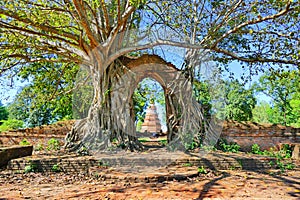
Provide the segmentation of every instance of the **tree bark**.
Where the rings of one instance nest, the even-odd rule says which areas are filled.
[[[142,145],[138,140],[135,134],[135,126],[129,113],[127,113],[126,104],[127,99],[123,99],[122,91],[127,89],[125,88],[112,88],[112,83],[118,81],[124,72],[119,61],[117,60],[108,66],[102,76],[99,76],[99,71],[94,72],[92,75],[93,79],[94,95],[87,117],[78,121],[67,135],[65,148],[71,151],[75,151],[88,150],[88,152],[93,153],[110,149],[127,148],[132,151],[144,149]]]

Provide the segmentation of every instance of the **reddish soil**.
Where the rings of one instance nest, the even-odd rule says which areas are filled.
[[[46,175],[40,173],[12,174],[7,171],[0,172],[0,199],[119,199],[195,199],[300,199],[300,170],[298,168],[293,170],[282,173],[243,171],[220,171],[216,172],[210,171],[205,175],[201,174],[198,176],[182,181],[166,181],[162,182],[154,181],[129,181],[122,178],[122,176],[130,176],[130,174],[125,174],[119,173],[120,179],[116,180],[109,179],[103,180],[97,176],[73,175],[61,173],[53,173]]]

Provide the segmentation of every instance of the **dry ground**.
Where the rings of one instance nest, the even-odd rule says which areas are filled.
[[[241,171],[230,170],[214,172],[210,171],[205,175],[201,174],[197,177],[181,181],[149,182],[145,181],[139,182],[131,182],[127,180],[101,180],[95,176],[75,175],[60,173],[43,174],[39,173],[13,174],[7,171],[0,172],[0,199],[119,199],[194,199],[287,199],[300,199],[300,172],[299,168],[283,173],[284,174],[265,172]],[[120,173],[120,177],[125,176],[130,176],[130,174],[124,174]]]

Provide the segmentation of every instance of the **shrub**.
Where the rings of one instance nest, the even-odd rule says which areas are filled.
[[[27,173],[31,172],[35,172],[37,169],[37,165],[32,163],[29,165],[25,166],[24,172]]]
[[[58,140],[53,138],[51,138],[48,142],[47,150],[51,151],[52,150],[57,151],[55,150],[60,150],[60,145]]]
[[[198,147],[199,147],[199,144],[197,142],[193,141],[192,142],[185,145],[185,148],[188,150],[193,150]]]
[[[43,144],[40,144],[40,143],[36,145],[35,150],[36,151],[40,151],[44,150],[44,148]]]
[[[20,141],[19,145],[23,146],[30,145],[31,145],[25,138],[21,141]]]
[[[286,164],[281,160],[291,158],[292,154],[292,147],[288,144],[284,144],[279,152],[274,152],[273,150],[267,151],[268,150],[261,151],[259,146],[258,144],[254,144],[253,143],[251,152],[254,154],[264,155],[272,157],[275,157],[276,159],[275,164],[272,160],[269,164],[273,167],[275,166],[277,168],[281,170],[281,172],[284,172],[286,170],[291,170],[295,167],[293,163],[288,163]]]
[[[261,155],[264,153],[260,150],[260,146],[257,144],[253,144],[251,148],[251,152],[254,154],[258,154]]]
[[[219,150],[221,150],[225,152],[229,152],[236,153],[239,151],[240,147],[237,143],[232,143],[234,142],[229,143],[224,139],[220,139],[218,142],[218,146]]]
[[[207,170],[202,166],[200,167],[198,167],[198,173],[201,174],[207,174]]]
[[[60,168],[59,164],[54,164],[51,169],[53,172],[61,172],[61,168]]]
[[[165,146],[168,144],[167,140],[160,140],[159,143],[160,141],[160,145]]]
[[[292,156],[292,146],[288,144],[283,144],[279,152],[281,153],[284,158],[291,158]]]
[[[4,120],[0,121],[2,122],[2,125],[0,127],[0,132],[7,131],[11,130],[16,129],[22,128],[24,126],[24,122],[19,120],[13,119],[7,119],[9,120]]]

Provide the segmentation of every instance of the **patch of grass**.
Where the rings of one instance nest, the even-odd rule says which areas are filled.
[[[231,142],[229,143],[224,139],[220,139],[218,142],[217,147],[218,145],[218,149],[223,151],[224,152],[238,153],[240,148],[240,146],[236,143]]]
[[[110,166],[109,163],[101,160],[98,161],[98,166],[103,167],[109,167]]]
[[[23,146],[32,145],[27,141],[28,140],[24,138],[22,141],[20,141],[19,145]]]
[[[143,138],[138,138],[138,141],[141,142],[147,142],[151,141],[150,138],[146,137],[141,137]]]
[[[188,162],[181,165],[184,167],[189,167],[193,166],[193,164]]]
[[[30,163],[30,165],[25,166],[24,171],[26,173],[32,172],[36,172],[37,170],[37,165],[33,163]]]
[[[167,140],[165,139],[163,139],[159,141],[162,146],[166,146],[167,144]]]
[[[198,167],[198,173],[201,174],[207,174],[208,173],[206,169],[205,170],[204,166],[200,166],[202,167]]]
[[[53,138],[51,138],[48,142],[47,150],[49,151],[54,150],[55,151],[60,150],[60,144],[58,140]]]
[[[58,165],[60,164],[54,164],[51,169],[53,172],[61,172],[62,171],[60,166]]]
[[[35,147],[35,151],[40,151],[44,150],[44,148],[43,144],[38,143]]]

